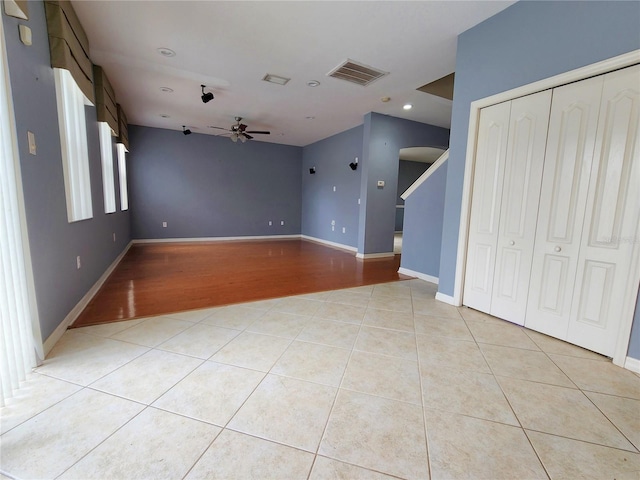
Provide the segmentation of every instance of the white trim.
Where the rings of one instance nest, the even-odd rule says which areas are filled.
[[[196,243],[200,242],[205,243],[225,241],[248,240],[279,239],[295,239],[300,238],[300,235],[273,235],[269,236],[246,236],[224,237],[202,237],[180,238],[147,239],[138,239],[132,240],[132,243],[137,244],[171,243]]]
[[[363,259],[368,259],[385,258],[392,257],[396,256],[394,252],[384,252],[380,253],[372,253],[366,254],[358,253],[356,254],[356,258]]]
[[[461,304],[455,301],[454,297],[444,294],[440,292],[436,292],[435,299],[444,303],[455,306],[461,306]]]
[[[466,252],[471,205],[471,191],[477,136],[477,126],[481,109],[488,106],[581,80],[640,63],[640,49],[627,53],[526,85],[475,101],[470,103],[469,123],[462,199],[455,274],[453,299],[454,305],[461,305],[463,296],[463,284],[466,262]],[[633,308],[629,305],[625,305],[624,312],[613,357],[613,363],[619,366],[624,365],[633,321]],[[637,254],[633,256],[632,262],[638,262]],[[634,295],[627,294],[627,299]]]
[[[447,149],[417,180],[400,196],[404,200],[405,200],[434,173],[438,170],[441,166],[449,157],[449,149]]]
[[[347,245],[318,238],[305,235],[299,235],[301,239],[310,241],[327,245],[332,247],[350,252],[356,253],[358,248]]]
[[[470,107],[466,157],[460,220],[453,298],[457,304],[461,304],[463,293],[463,283],[466,258],[466,249],[468,238],[468,226],[471,204],[471,183],[473,176],[474,159],[477,137],[477,125],[481,109],[485,107],[573,82],[639,63],[640,63],[640,49],[599,62],[519,87],[488,97],[471,102]]]
[[[437,284],[439,283],[439,278],[429,275],[408,269],[400,267],[398,273],[409,276],[415,277],[422,280],[432,283]]]
[[[624,364],[624,368],[638,374],[640,374],[640,359],[637,359],[630,357],[627,356],[625,361]]]
[[[60,339],[69,326],[73,324],[80,314],[86,307],[121,261],[132,245],[134,241],[131,241],[106,270],[96,282],[74,307],[68,314],[44,343],[43,347],[45,356],[48,355],[55,345]]]

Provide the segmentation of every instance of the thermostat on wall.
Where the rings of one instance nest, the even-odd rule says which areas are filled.
[[[385,186],[385,182],[381,180],[380,179],[377,183],[377,187],[382,188]]]

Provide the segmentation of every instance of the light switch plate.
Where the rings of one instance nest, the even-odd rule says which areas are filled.
[[[26,133],[28,134],[28,138],[29,152],[31,155],[36,155],[37,153],[35,138],[35,136],[33,132],[29,131]]]
[[[28,26],[24,25],[19,25],[19,31],[20,39],[24,45],[29,46],[33,45],[32,44],[32,32],[30,28]]]

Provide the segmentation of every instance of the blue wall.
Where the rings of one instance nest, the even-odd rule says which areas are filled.
[[[352,247],[357,247],[359,210],[358,201],[360,193],[363,125],[354,128],[314,143],[303,148],[302,163],[302,234]],[[357,156],[359,165],[355,172],[348,166]],[[316,166],[316,172],[313,176],[309,174],[309,168]],[[335,221],[335,230],[331,230],[331,221]],[[342,233],[343,226],[346,231]],[[335,185],[336,191],[332,191]]]
[[[640,2],[563,2],[519,2],[462,34],[458,38],[450,151],[445,202],[439,291],[447,295],[453,295],[468,127],[470,102],[581,67],[640,48],[640,36],[638,29],[640,18]],[[640,328],[635,327],[632,342],[635,346],[640,334]],[[639,351],[634,356],[640,357]]]
[[[448,162],[444,162],[436,171],[405,200],[405,225],[403,236],[401,267],[435,277],[439,277],[439,271],[444,211],[444,205]]]
[[[405,203],[401,196],[427,169],[431,165],[426,163],[412,161],[400,160],[399,164],[396,200],[396,205],[404,205]],[[403,230],[404,214],[404,208],[396,208],[395,225],[394,230],[397,232]]]
[[[398,179],[399,150],[403,148],[421,146],[437,147],[447,149],[449,141],[449,130],[444,128],[369,112],[365,117],[364,124],[361,190],[360,196],[361,200],[359,220],[358,252],[363,254],[393,252],[393,241],[395,226],[395,209]],[[379,180],[383,180],[386,185],[382,188],[376,187]]]
[[[98,127],[95,107],[86,107],[88,144],[94,218],[68,224],[67,216],[53,70],[50,66],[49,46],[43,4],[39,2],[29,2],[29,21],[15,19],[2,14],[6,41],[16,122],[28,234],[35,286],[37,306],[43,340],[50,335],[126,246],[130,239],[128,211],[104,215],[104,208]],[[25,24],[32,29],[33,44],[30,48],[21,43],[18,36],[18,24]],[[34,132],[37,146],[37,156],[28,154],[27,131]],[[81,255],[82,269],[76,269],[76,258]],[[117,242],[113,242],[112,233],[116,233]]]
[[[200,134],[184,135],[178,131],[136,126],[129,126],[129,138],[133,147],[129,159],[130,202],[132,213],[132,236],[137,239],[249,236],[299,234],[301,213],[301,148],[261,142],[233,143],[230,139]],[[167,228],[162,228],[162,222],[167,222]]]

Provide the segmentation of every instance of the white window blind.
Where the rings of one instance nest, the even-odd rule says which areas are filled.
[[[27,274],[25,266],[25,252],[23,246],[23,232],[19,199],[20,191],[20,179],[15,127],[13,121],[13,110],[2,22],[0,18],[0,213],[0,390],[0,406],[4,406],[6,402],[19,387],[19,382],[25,380],[27,374],[36,364],[27,281]]]
[[[116,210],[114,175],[113,154],[112,138],[110,126],[105,122],[98,122],[99,127],[99,131],[101,151],[102,167],[103,189],[105,213],[114,213]]]
[[[70,72],[64,69],[54,68],[62,158],[68,218],[69,223],[93,217],[89,166],[85,113],[84,105],[92,105],[77,85]]]
[[[118,164],[120,191],[120,196],[121,210],[123,211],[128,210],[129,206],[128,202],[127,179],[126,156],[127,151],[125,145],[121,143],[117,143]]]

